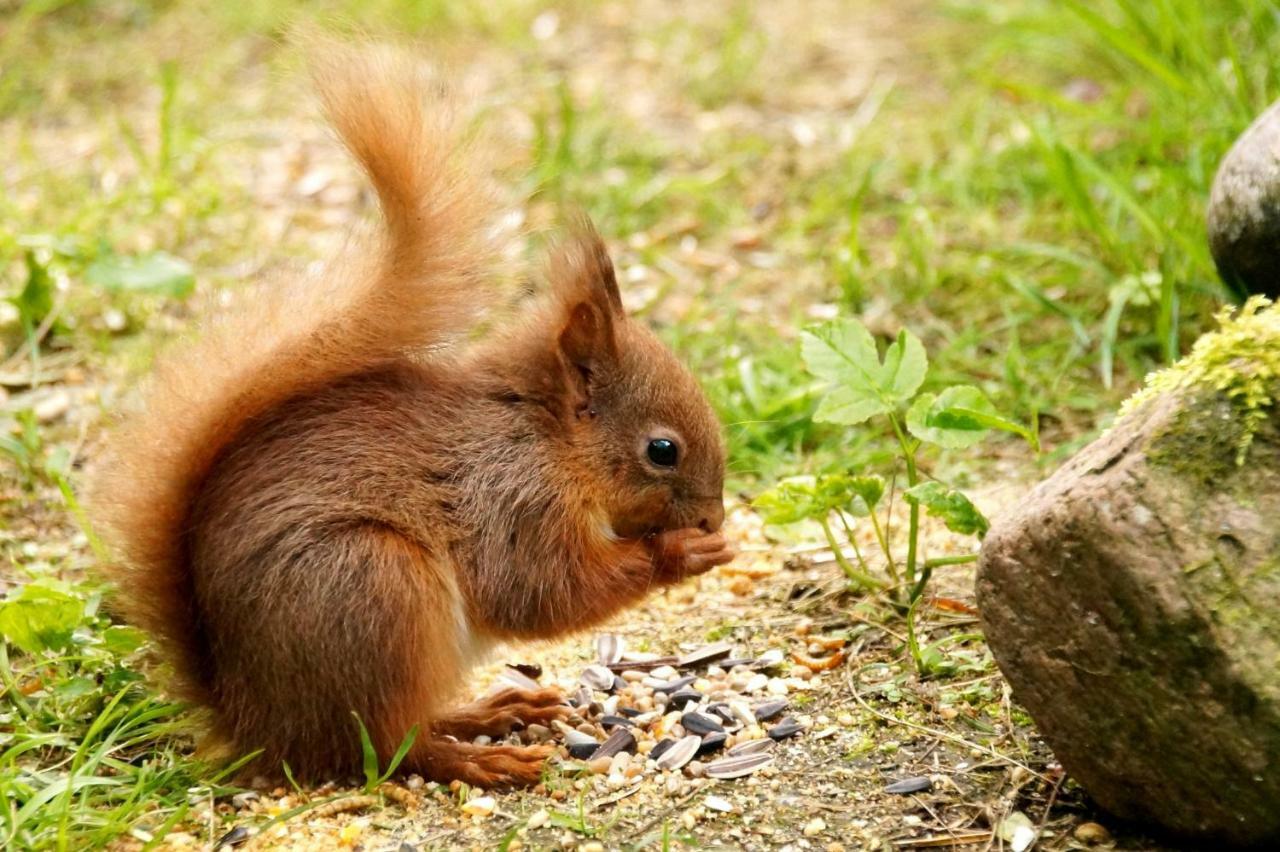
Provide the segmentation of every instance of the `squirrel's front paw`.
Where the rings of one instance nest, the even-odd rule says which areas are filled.
[[[703,573],[718,565],[727,564],[737,553],[720,532],[708,533],[700,529],[687,528],[659,533],[653,540],[654,567],[660,579],[670,582],[678,582],[686,577]]]

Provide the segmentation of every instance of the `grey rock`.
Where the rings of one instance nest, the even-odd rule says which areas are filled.
[[[1261,114],[1233,145],[1220,165],[1211,190],[1207,219],[1210,248],[1223,281],[1237,294],[1263,293],[1273,297],[1280,296],[1280,100]]]
[[[1236,463],[1240,418],[1229,400],[1213,390],[1182,389],[1150,400],[1073,458],[996,523],[984,542],[976,589],[988,643],[1014,691],[1069,774],[1106,810],[1197,842],[1271,846],[1280,840],[1280,625],[1280,432],[1274,412],[1257,434],[1243,466]]]

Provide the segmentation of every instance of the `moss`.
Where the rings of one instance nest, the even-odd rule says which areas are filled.
[[[1182,390],[1211,391],[1227,400],[1234,410],[1237,422],[1229,424],[1234,442],[1234,465],[1243,466],[1256,436],[1272,415],[1280,382],[1280,314],[1264,296],[1252,298],[1236,312],[1227,307],[1218,314],[1219,330],[1202,336],[1195,344],[1191,353],[1173,366],[1148,376],[1144,387],[1120,408],[1121,419],[1159,395]],[[1193,447],[1197,461],[1205,461],[1203,447]]]

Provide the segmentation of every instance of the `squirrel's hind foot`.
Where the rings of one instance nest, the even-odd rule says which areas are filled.
[[[533,786],[541,781],[544,763],[553,752],[552,746],[478,745],[433,737],[414,750],[409,761],[412,768],[431,780],[441,783],[457,780],[472,786],[488,789]]]

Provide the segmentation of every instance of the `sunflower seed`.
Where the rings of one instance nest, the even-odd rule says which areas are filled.
[[[624,716],[614,715],[605,715],[599,720],[601,726],[607,730],[617,727],[629,728],[634,726],[632,721]]]
[[[526,667],[518,665],[510,665],[499,675],[496,685],[502,688],[514,688],[528,690],[538,690],[540,686],[528,669],[541,673],[541,667]]]
[[[682,668],[699,667],[728,656],[733,651],[733,644],[729,642],[722,642],[704,646],[680,657],[676,663],[677,667]]]
[[[215,843],[213,849],[218,850],[225,846],[238,846],[248,840],[250,836],[248,829],[243,826],[235,826],[219,838]]]
[[[713,753],[722,749],[727,741],[727,734],[722,732],[713,732],[703,737],[701,744],[697,752],[698,756],[703,756]]]
[[[722,702],[718,702],[710,705],[707,709],[709,714],[713,714],[713,718],[726,724],[732,725],[736,723],[736,719],[731,709],[727,703]]]
[[[677,658],[672,657],[661,657],[640,660],[632,659],[630,654],[624,654],[623,659],[616,663],[609,664],[608,668],[616,672],[630,670],[647,672],[657,668],[674,664]]]
[[[686,765],[698,752],[702,744],[702,738],[695,735],[689,735],[676,742],[661,755],[657,762],[659,767],[666,770],[676,770]]]
[[[724,779],[742,777],[771,764],[774,760],[774,755],[766,753],[756,753],[752,754],[725,757],[706,765],[706,775],[711,778]]]
[[[681,718],[681,723],[687,732],[693,734],[704,735],[714,732],[723,732],[724,728],[718,721],[706,715],[694,712],[684,714]]]
[[[688,689],[682,689],[672,694],[669,703],[671,707],[678,709],[683,709],[690,704],[697,704],[702,700],[703,696],[699,692]]]
[[[593,690],[607,692],[613,688],[615,679],[613,672],[603,666],[590,665],[582,673],[579,682]]]
[[[736,667],[750,668],[756,664],[756,658],[734,658],[721,661],[719,665],[726,670],[730,670]]]
[[[775,743],[773,740],[766,738],[742,741],[736,744],[726,752],[726,756],[742,756],[770,751],[774,747]]]
[[[591,758],[599,747],[599,743],[593,740],[589,742],[567,744],[567,750],[570,756],[578,760],[586,760]]]
[[[635,750],[636,740],[633,734],[626,727],[620,726],[615,728],[608,738],[600,744],[590,758],[594,760],[606,757],[612,758],[616,754],[625,751],[630,752]]]
[[[659,741],[650,752],[648,756],[651,759],[656,761],[670,748],[677,742],[673,739],[668,737]]]
[[[625,643],[621,636],[614,634],[600,634],[595,641],[599,664],[606,666],[619,662],[625,650]]]
[[[758,705],[754,708],[754,714],[757,721],[769,721],[778,717],[788,707],[788,702],[782,699],[769,701]]]
[[[681,690],[696,680],[695,676],[690,675],[663,682],[659,685],[653,686],[654,692],[666,693],[670,694]]]
[[[777,667],[784,661],[785,657],[784,653],[779,649],[774,648],[764,652],[756,661],[755,665],[760,668],[764,669]]]
[[[926,776],[916,776],[903,779],[888,785],[884,788],[884,792],[894,794],[899,794],[903,795],[930,790],[932,787],[932,782],[930,778]]]
[[[768,736],[775,741],[779,741],[786,739],[795,735],[803,730],[803,726],[790,717],[786,717],[767,731]]]

